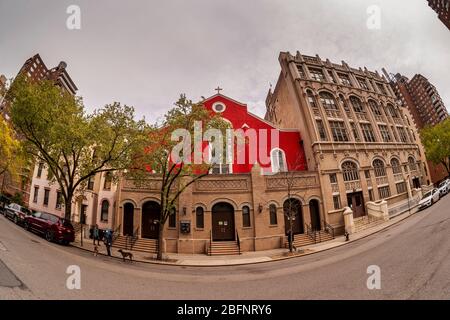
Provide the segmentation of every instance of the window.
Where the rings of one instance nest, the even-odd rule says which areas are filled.
[[[325,130],[322,120],[317,120],[317,126],[320,140],[323,141],[327,141],[326,131]]]
[[[398,110],[393,106],[393,105],[389,104],[388,103],[387,108],[390,114],[393,118],[399,118]]]
[[[369,88],[364,78],[357,78],[358,83],[362,89],[369,90]]]
[[[331,185],[332,184],[337,183],[337,177],[336,173],[333,173],[329,175]]]
[[[93,190],[94,188],[94,177],[89,177],[87,185],[87,189],[89,190]]]
[[[33,202],[36,203],[37,203],[38,199],[39,187],[37,186],[35,186],[34,189]]]
[[[338,110],[335,100],[332,94],[327,92],[322,92],[319,94],[322,105],[326,110]]]
[[[57,191],[56,202],[56,209],[61,209],[63,201],[62,193],[59,191]]]
[[[38,178],[40,178],[42,174],[43,166],[44,168],[44,163],[42,162],[40,162],[38,166],[37,177]]]
[[[49,189],[45,189],[44,192],[44,200],[43,202],[44,206],[48,206],[49,200],[49,195],[50,191]]]
[[[371,189],[368,190],[369,194],[369,201],[374,201],[374,199],[373,190]]]
[[[280,149],[272,149],[271,154],[272,172],[276,173],[281,172],[283,172],[287,171],[285,156],[284,152]]]
[[[171,228],[176,228],[176,209],[174,208],[172,208],[169,215],[169,223],[168,227]]]
[[[270,221],[270,225],[277,225],[277,208],[275,204],[270,204],[269,207]]]
[[[306,77],[302,66],[301,65],[297,65],[297,68],[299,72],[301,80],[302,79],[306,79]]]
[[[360,140],[357,128],[355,123],[354,122],[350,122],[351,127],[355,141],[360,141]]]
[[[312,79],[317,81],[324,82],[324,75],[321,69],[311,68],[309,68],[309,72]]]
[[[349,141],[347,133],[343,122],[335,121],[331,121],[329,122],[331,131],[333,136],[333,140],[336,141]]]
[[[101,221],[108,221],[109,209],[109,202],[107,200],[103,200],[102,202],[101,211]]]
[[[213,164],[211,171],[212,174],[228,174],[231,172],[231,168],[232,164],[230,163],[224,163],[224,157],[216,156],[216,150],[213,146],[211,143],[209,148],[210,152],[210,157],[211,161],[217,162]],[[229,154],[226,155],[229,156]]]
[[[393,134],[395,141],[399,141],[397,133],[394,126],[391,126],[391,130]]]
[[[331,70],[328,70],[328,74],[331,82],[333,83],[337,83],[333,73]]]
[[[333,201],[334,209],[337,210],[341,208],[340,197],[339,195],[335,195],[334,197],[333,195]]]
[[[244,206],[242,209],[243,227],[249,227],[251,226],[250,221],[250,210],[248,206]]]
[[[417,166],[415,161],[414,158],[410,157],[409,156],[408,161],[409,169],[412,171],[417,170]]]
[[[364,113],[364,110],[360,99],[357,98],[352,96],[351,98],[350,96],[350,100],[354,110],[357,113]]]
[[[309,104],[311,108],[318,108],[315,97],[314,97],[313,93],[309,90],[307,92],[307,96]]]
[[[204,227],[204,209],[201,207],[197,207],[196,210],[196,228],[203,229]]]
[[[110,190],[111,188],[112,176],[110,172],[106,172],[104,178],[104,189],[106,190]]]
[[[390,197],[390,191],[389,186],[378,187],[379,195],[380,199],[384,199]]]
[[[379,129],[383,140],[385,142],[391,142],[391,138],[389,132],[388,127],[384,125],[379,125]]]
[[[367,142],[374,142],[376,141],[373,130],[371,124],[363,123],[360,124],[364,139]]]
[[[378,104],[373,100],[369,100],[368,103],[371,110],[374,115],[380,116],[382,115],[381,110]]]
[[[386,176],[386,172],[384,164],[380,159],[375,159],[373,162],[374,172],[375,170],[375,176],[378,177]]]
[[[222,113],[226,108],[225,104],[224,104],[221,102],[217,102],[213,104],[212,109],[217,113]]]
[[[53,174],[50,168],[49,168],[47,172],[47,180],[50,181],[53,179]]]
[[[350,79],[348,75],[342,73],[338,73],[338,75],[340,79],[342,84],[347,86],[351,86],[351,84]]]
[[[400,183],[396,183],[397,194],[405,193],[407,191],[406,187],[406,183],[404,182],[398,182]]]
[[[351,161],[347,161],[342,164],[342,169],[343,173],[344,181],[352,181],[359,180],[359,174],[357,165],[353,162]]]
[[[397,127],[400,137],[400,140],[405,143],[408,141],[408,138],[405,131],[403,127]]]
[[[387,95],[386,89],[385,89],[384,85],[380,83],[376,83],[377,86],[381,93]]]
[[[402,172],[400,163],[396,158],[392,158],[390,163],[392,168],[393,174],[401,174]]]

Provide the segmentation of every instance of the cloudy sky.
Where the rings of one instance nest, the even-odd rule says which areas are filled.
[[[450,107],[450,32],[440,21],[425,0],[230,0],[224,1],[202,0],[169,0],[161,1],[139,0],[122,1],[114,0],[38,0],[0,0],[0,72],[9,78],[15,76],[24,61],[38,52],[49,68],[57,65],[62,59],[68,63],[68,71],[79,88],[79,92],[89,110],[117,101],[135,106],[137,113],[152,122],[163,115],[182,92],[194,100],[213,95],[218,84],[224,89],[222,93],[247,104],[250,110],[259,115],[264,115],[264,102],[270,83],[275,84],[280,70],[277,58],[280,51],[301,52],[308,55],[318,55],[338,63],[344,59],[350,66],[381,70],[382,66],[392,73],[400,72],[411,78],[416,73],[422,73],[437,87],[447,107]],[[78,5],[81,10],[81,30],[70,30],[66,27],[67,9],[71,5]],[[381,11],[380,30],[367,28],[367,7],[377,4]]]

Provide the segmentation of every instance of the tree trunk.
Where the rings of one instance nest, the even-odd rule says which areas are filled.
[[[159,228],[158,243],[157,260],[162,260],[163,256],[163,240],[164,224],[161,223],[161,220],[159,223]]]
[[[70,221],[71,219],[71,206],[73,195],[69,195],[65,201],[65,219],[66,219]]]

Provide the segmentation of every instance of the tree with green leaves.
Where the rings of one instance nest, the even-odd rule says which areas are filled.
[[[95,111],[91,115],[87,113],[80,97],[73,96],[58,87],[51,81],[32,82],[23,77],[19,76],[14,81],[9,92],[11,104],[11,118],[14,128],[22,140],[24,150],[37,161],[44,162],[52,177],[52,182],[58,183],[65,205],[65,219],[71,219],[71,204],[76,191],[83,189],[89,178],[103,172],[110,172],[114,177],[122,170],[129,169],[135,160],[135,156],[141,154],[147,140],[147,126],[144,120],[136,121],[134,117],[134,108],[115,102]]]
[[[434,126],[428,126],[421,130],[420,134],[422,142],[424,146],[427,159],[431,161],[435,164],[442,164],[446,169],[448,174],[450,175],[450,118],[447,118],[446,120]]]
[[[140,170],[133,170],[128,173],[128,177],[134,180],[138,184],[151,177],[160,179],[160,202],[158,248],[157,259],[161,260],[163,256],[162,245],[164,234],[164,227],[171,214],[175,214],[177,201],[182,193],[194,182],[209,174],[211,168],[225,157],[220,156],[225,154],[225,144],[217,144],[214,149],[217,154],[217,160],[205,159],[204,155],[207,142],[203,142],[196,145],[192,138],[196,136],[195,128],[201,123],[202,131],[213,129],[224,137],[229,125],[218,115],[206,109],[202,103],[194,103],[182,94],[173,108],[167,112],[162,123],[153,125],[149,134],[150,145],[146,148],[144,157],[140,157],[141,164],[135,164],[134,167],[147,168],[144,172]],[[213,142],[218,137],[212,137],[208,142]],[[174,156],[174,150],[180,150],[176,154],[176,160]],[[202,161],[193,161],[196,157]],[[181,145],[185,146],[177,149]]]

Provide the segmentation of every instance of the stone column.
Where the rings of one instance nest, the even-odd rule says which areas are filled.
[[[344,210],[343,215],[344,217],[345,231],[349,233],[350,234],[355,233],[356,229],[355,228],[353,217],[353,211],[349,207],[345,207]]]

